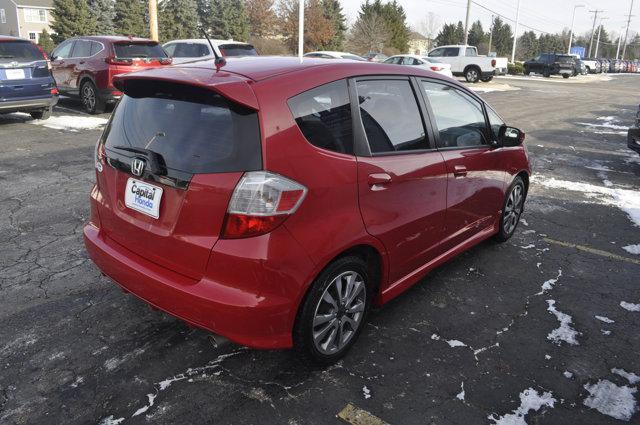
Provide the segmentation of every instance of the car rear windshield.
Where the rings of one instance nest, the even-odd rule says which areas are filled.
[[[168,57],[166,53],[158,43],[124,42],[114,44],[115,56],[118,58],[125,58],[129,59],[134,58],[163,58]]]
[[[557,58],[558,62],[563,63],[573,63],[575,60],[576,59],[572,56],[568,56],[564,55],[566,56],[558,56]]]
[[[173,52],[173,57],[180,58],[195,58],[199,57],[208,56],[210,53],[209,47],[203,44],[195,43],[177,43]]]
[[[28,41],[0,41],[0,63],[12,62],[16,61],[21,62],[30,62],[44,59],[43,55],[37,47]]]
[[[185,85],[161,83],[154,81],[139,81],[127,84],[125,94],[116,109],[103,137],[108,151],[122,155],[123,149],[113,149],[118,146],[148,149],[161,155],[168,169],[192,174],[246,171],[262,169],[262,160],[258,118],[257,112],[234,103],[211,91]]]
[[[218,46],[220,50],[223,55],[228,57],[235,56],[257,56],[258,54],[254,47],[254,46],[246,44],[223,44]]]

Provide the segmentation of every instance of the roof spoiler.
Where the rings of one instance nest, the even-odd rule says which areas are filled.
[[[157,75],[133,74],[123,74],[114,77],[113,84],[120,91],[127,93],[127,86],[129,82],[140,81],[142,80],[168,82],[189,85],[213,91],[234,102],[254,110],[259,110],[259,104],[255,95],[247,80],[233,76],[227,75],[222,81],[214,83],[197,82],[193,80],[181,82],[174,79]]]

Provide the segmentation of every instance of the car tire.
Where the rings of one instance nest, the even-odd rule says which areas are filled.
[[[566,79],[570,78],[571,75],[567,74],[562,74],[564,79]]]
[[[80,97],[85,111],[90,114],[94,115],[104,113],[106,107],[106,103],[100,96],[94,83],[90,81],[86,81],[81,84],[80,90]]]
[[[33,119],[38,120],[45,120],[49,119],[52,113],[52,107],[51,107],[36,111],[31,111],[30,114]]]
[[[466,81],[470,83],[476,83],[480,80],[481,76],[481,72],[479,68],[475,66],[471,66],[466,69],[464,73]]]
[[[492,81],[494,77],[492,76],[488,77],[481,78],[481,81],[487,83],[487,82],[491,82]]]
[[[315,280],[308,292],[299,310],[293,333],[294,350],[304,359],[313,363],[325,365],[334,363],[344,356],[354,344],[363,328],[371,305],[374,283],[366,263],[362,258],[355,256],[346,256],[333,261]]]
[[[547,68],[546,67],[543,71],[543,77],[548,78],[551,76],[551,73],[549,69]]]
[[[511,238],[515,232],[524,208],[524,204],[526,197],[526,189],[523,179],[519,176],[517,176],[512,183],[506,193],[499,225],[499,230],[494,239],[500,243],[505,242]]]

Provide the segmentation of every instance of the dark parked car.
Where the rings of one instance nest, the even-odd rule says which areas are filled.
[[[113,76],[146,68],[162,66],[171,64],[171,60],[157,42],[148,39],[117,36],[88,36],[69,39],[60,44],[52,53],[52,72],[61,93],[80,98],[86,111],[91,114],[96,114],[104,112],[106,105],[112,103],[121,97],[122,92],[113,86]]]
[[[335,362],[347,352],[363,329],[370,306],[384,304],[407,290],[439,265],[490,237],[503,242],[513,235],[524,207],[531,171],[522,131],[508,126],[489,105],[462,84],[419,67],[308,58],[256,57],[230,60],[217,72],[213,61],[197,62],[117,76],[115,86],[124,93],[95,149],[96,182],[90,194],[91,214],[83,236],[90,256],[97,266],[128,292],[173,315],[246,346],[268,349],[295,347],[302,355],[323,363]]]
[[[587,75],[588,71],[586,66],[584,62],[580,59],[576,58],[575,61],[575,67],[573,76],[582,75]]]
[[[629,128],[628,133],[628,147],[632,150],[640,154],[640,105],[639,109],[636,115],[636,121],[634,127]]]
[[[566,55],[551,53],[544,53],[535,58],[528,61],[524,62],[524,71],[525,75],[529,75],[531,73],[536,73],[541,74],[545,77],[549,77],[552,75],[561,75],[565,78],[568,78],[575,74],[575,57],[570,55]]]
[[[0,113],[27,112],[35,119],[46,119],[50,117],[53,107],[58,101],[58,93],[55,82],[50,72],[48,59],[44,51],[30,41],[14,37],[0,36]]]

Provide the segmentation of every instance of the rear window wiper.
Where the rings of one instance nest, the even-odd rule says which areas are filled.
[[[143,156],[147,161],[147,168],[151,174],[159,176],[166,175],[167,171],[166,163],[162,155],[152,150],[144,148],[130,146],[118,145],[116,146],[112,146],[111,148],[124,151],[135,153]]]

